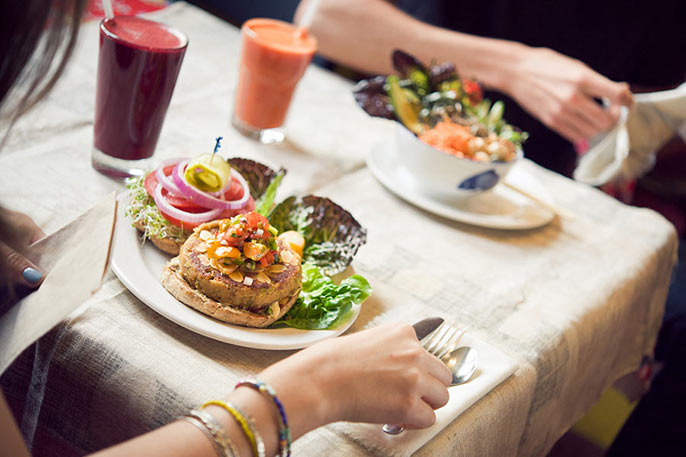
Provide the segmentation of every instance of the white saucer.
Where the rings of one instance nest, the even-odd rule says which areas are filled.
[[[541,227],[551,222],[555,216],[553,212],[536,204],[527,198],[503,185],[498,185],[489,191],[473,196],[448,200],[440,200],[426,195],[420,191],[411,172],[403,167],[395,158],[396,152],[391,144],[378,144],[373,148],[366,161],[371,172],[386,188],[408,202],[431,213],[456,221],[482,227],[509,230],[523,230]],[[507,176],[507,181],[516,184],[541,200],[552,202],[550,197],[538,180],[521,166],[515,166]]]

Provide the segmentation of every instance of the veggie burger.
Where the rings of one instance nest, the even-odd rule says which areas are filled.
[[[259,170],[264,178],[269,181],[274,172],[262,165],[245,159],[238,159],[238,167],[234,167],[222,157],[215,154],[219,146],[219,137],[214,153],[202,155],[192,159],[177,159],[164,162],[154,171],[129,183],[130,202],[127,212],[136,228],[157,247],[167,253],[178,256],[169,261],[162,273],[162,285],[178,300],[199,311],[226,322],[253,327],[266,327],[284,315],[297,299],[301,288],[301,258],[304,241],[298,234],[294,242],[294,232],[277,238],[278,231],[271,226],[267,218],[255,211],[255,200],[251,194],[251,186],[237,168],[249,173]]]
[[[127,214],[136,228],[159,249],[175,256],[166,264],[161,276],[161,283],[169,293],[186,305],[221,321],[244,326],[264,328],[278,321],[282,325],[306,329],[324,329],[335,325],[350,314],[353,304],[360,304],[372,291],[365,279],[356,275],[336,285],[325,274],[338,274],[347,267],[360,246],[366,241],[366,230],[346,211],[328,199],[314,196],[290,197],[274,207],[275,194],[285,170],[275,170],[252,160],[240,158],[225,159],[215,154],[219,146],[219,137],[214,152],[191,159],[177,159],[164,162],[153,172],[128,182],[130,200]]]
[[[178,300],[195,309],[225,322],[252,327],[266,327],[284,315],[294,304],[301,290],[301,257],[286,239],[277,237],[277,232],[265,217],[255,212],[199,225],[182,246],[178,257],[172,258],[162,273],[162,285]]]

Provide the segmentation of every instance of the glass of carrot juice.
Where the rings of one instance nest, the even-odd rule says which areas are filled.
[[[234,111],[232,123],[241,133],[264,143],[277,143],[283,141],[284,137],[283,127],[290,102],[294,91],[316,51],[318,41],[304,30],[300,32],[293,24],[273,19],[255,18],[245,22],[241,29],[242,46],[238,85],[236,90]]]

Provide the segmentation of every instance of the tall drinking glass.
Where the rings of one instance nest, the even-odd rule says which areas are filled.
[[[241,29],[242,47],[238,86],[236,91],[234,113],[232,123],[241,133],[266,143],[283,142],[284,136],[282,129],[291,99],[297,84],[302,77],[317,48],[317,41],[313,36],[296,34],[296,27],[286,22],[270,19],[257,18],[246,21]]]
[[[133,16],[118,16],[112,19],[104,19],[100,25],[100,35],[92,164],[96,170],[114,177],[124,177],[142,174],[148,165],[147,160],[153,155],[181,66],[188,42],[184,34],[164,24]]]

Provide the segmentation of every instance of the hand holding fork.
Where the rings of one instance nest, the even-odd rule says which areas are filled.
[[[452,363],[448,363],[448,360],[444,360],[444,357],[451,355],[459,343],[465,331],[461,326],[447,324],[443,321],[436,329],[422,340],[423,347],[431,354],[442,360],[450,367],[453,372],[453,380],[455,385],[455,370]],[[388,434],[397,435],[403,431],[404,427],[392,424],[384,424],[383,431]],[[473,367],[465,379],[460,378],[459,383],[467,381],[473,372],[476,365],[476,359],[474,358],[473,363]]]

